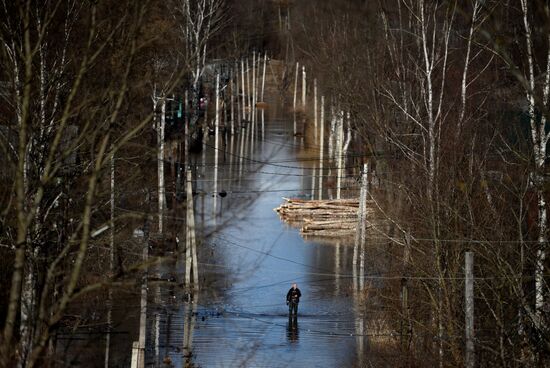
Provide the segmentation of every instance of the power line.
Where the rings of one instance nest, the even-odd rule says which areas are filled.
[[[318,270],[325,271],[324,273],[316,272],[307,272],[308,275],[329,276],[335,276],[351,278],[357,277],[357,275],[349,274],[336,273],[330,270],[316,266],[309,265],[286,258],[274,255],[269,252],[259,250],[236,243],[222,237],[215,235],[211,236],[221,240],[230,245],[246,249],[253,252],[257,253],[283,261]],[[465,277],[460,276],[454,277],[426,276],[396,275],[386,275],[378,273],[380,274],[376,274],[364,275],[363,278],[367,280],[400,280],[404,278],[411,280],[426,280],[430,281],[443,280],[465,280]],[[511,278],[516,279],[533,279],[535,276],[515,276],[511,275],[509,276],[501,276],[475,277],[476,280],[484,280],[507,279]]]

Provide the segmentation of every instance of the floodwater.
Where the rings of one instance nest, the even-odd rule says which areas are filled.
[[[170,288],[163,288],[148,314],[148,330],[153,338],[147,342],[146,362],[152,366],[168,362],[178,367],[190,362],[202,367],[285,367],[296,364],[302,367],[322,367],[353,366],[357,360],[358,344],[365,344],[364,338],[355,336],[362,321],[355,318],[351,260],[353,249],[349,244],[323,244],[303,240],[298,231],[284,224],[273,209],[282,203],[282,197],[310,197],[312,190],[311,169],[319,150],[304,151],[302,139],[293,137],[293,124],[290,120],[271,115],[262,126],[261,117],[257,123],[253,146],[240,149],[241,140],[252,139],[252,132],[243,129],[240,135],[228,136],[225,158],[220,157],[217,192],[226,191],[227,197],[213,197],[213,143],[207,143],[205,154],[197,158],[197,191],[209,193],[202,198],[196,196],[197,232],[209,235],[199,254],[202,289],[191,303],[165,303],[170,298],[180,301],[185,298]],[[289,319],[285,298],[291,282],[296,282],[302,293],[298,318]],[[173,270],[163,267],[162,279]],[[191,354],[183,347],[187,344],[192,345]],[[208,257],[210,264],[200,262]],[[249,154],[241,160],[241,152]]]
[[[298,230],[283,223],[273,209],[280,205],[283,197],[310,198],[317,190],[318,180],[312,181],[312,167],[318,164],[319,149],[304,147],[303,137],[294,137],[292,117],[286,117],[278,104],[272,103],[263,120],[261,111],[253,130],[250,125],[232,136],[228,133],[225,145],[220,144],[218,173],[214,167],[214,137],[210,137],[203,152],[192,159],[197,174],[195,204],[197,238],[206,240],[198,243],[200,290],[190,299],[180,286],[184,278],[183,261],[167,261],[149,271],[150,276],[167,282],[149,283],[147,290],[145,361],[147,367],[287,367],[293,365],[304,367],[357,367],[367,345],[364,328],[365,322],[359,315],[352,273],[353,245],[348,243],[330,244],[303,240]],[[115,299],[110,349],[109,366],[130,366],[132,341],[138,341],[140,302],[134,298],[127,306],[124,298]],[[296,282],[302,293],[297,319],[289,319],[285,298],[292,282]],[[103,366],[101,354],[97,349],[96,366]],[[105,346],[105,338],[96,340],[98,350]],[[212,195],[224,191],[225,197]]]

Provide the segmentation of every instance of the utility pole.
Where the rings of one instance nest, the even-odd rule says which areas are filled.
[[[184,167],[187,168],[189,164],[189,151],[190,123],[189,118],[190,116],[189,111],[188,94],[188,90],[186,90],[184,96],[185,100],[184,105],[185,112],[184,110]],[[178,170],[178,177],[180,176],[180,172]]]
[[[158,231],[162,237],[163,229],[163,219],[165,203],[165,192],[164,169],[164,151],[165,145],[164,140],[165,136],[166,108],[166,96],[163,94],[161,98],[161,111],[160,124],[157,128],[158,152],[157,151],[158,169]]]
[[[366,195],[368,188],[367,176],[368,164],[364,164],[363,168],[363,172],[361,178],[361,186],[359,200],[358,213],[358,217],[356,231],[354,247],[353,261],[352,262],[354,266],[356,265],[359,257],[359,253],[365,227],[366,197]]]
[[[302,106],[305,110],[306,102],[306,71],[305,66],[302,66]]]
[[[337,167],[337,191],[336,198],[340,200],[341,194],[341,190],[342,174],[342,163],[343,159],[342,155],[343,147],[343,112],[341,111],[337,119],[337,155],[336,159]]]
[[[147,306],[148,284],[147,286],[148,272],[149,240],[149,224],[148,213],[145,219],[143,230],[143,237],[142,260],[145,266],[143,272],[141,286],[140,309],[139,337],[138,340],[133,342],[132,349],[131,368],[145,368],[145,352],[146,332]],[[150,198],[150,194],[147,190],[146,197],[147,208],[149,208]]]
[[[410,339],[411,328],[409,311],[408,304],[408,279],[410,266],[411,252],[411,236],[409,232],[405,232],[405,239],[403,261],[403,277],[401,281],[401,307],[402,311],[401,328],[401,344],[404,344],[404,329],[407,329],[406,333]]]
[[[234,136],[234,123],[235,119],[234,102],[234,89],[233,74],[232,72],[229,79],[230,87],[229,85],[230,91],[230,115],[231,127],[230,134]]]
[[[315,141],[317,139],[318,119],[318,110],[317,91],[317,80],[315,77],[314,82],[314,137]]]
[[[320,156],[319,177],[319,181],[318,196],[321,201],[322,197],[323,177],[324,143],[324,121],[325,117],[324,112],[324,96],[321,96],[321,101],[320,134],[319,146],[320,148]]]
[[[113,152],[110,161],[110,224],[109,222],[110,230],[110,239],[109,268],[111,275],[114,275],[115,247],[114,236],[115,238],[115,225],[114,227],[115,219],[115,157]],[[105,368],[109,367],[112,320],[112,290],[109,286],[107,305],[108,306],[107,319],[107,332],[105,349],[104,366]],[[115,148],[111,144],[111,151]]]
[[[256,83],[257,85],[256,76],[256,55],[255,51],[253,51],[252,72],[252,98],[251,109],[252,117],[251,122],[252,120],[252,125],[254,126],[256,119],[255,108],[256,110]]]
[[[250,75],[249,60],[247,56],[246,61],[246,83],[247,87],[248,95],[247,94],[248,99],[249,113],[249,120],[252,121],[252,117],[250,115],[251,114],[253,109],[252,104],[252,98],[250,80]]]
[[[299,66],[299,62],[297,62],[296,65],[295,77],[294,86],[294,92],[293,105],[293,109],[294,113],[296,112],[297,100],[297,88],[298,80]],[[294,133],[296,133],[296,128],[295,131]]]
[[[363,165],[362,184],[361,190],[362,194],[362,200],[359,205],[361,216],[361,220],[360,225],[361,229],[360,234],[360,246],[359,261],[360,261],[359,284],[362,291],[364,284],[365,253],[366,242],[367,220],[367,213],[366,203],[368,196],[368,163]]]
[[[474,330],[474,275],[473,270],[474,256],[473,252],[466,252],[465,255],[465,331],[466,343],[465,366],[467,368],[474,368],[475,364]]]
[[[241,79],[242,91],[242,118],[244,122],[246,114],[246,91],[245,86],[246,88],[245,81],[245,75],[244,62],[241,58],[241,73],[242,81]]]
[[[242,121],[241,114],[241,106],[239,96],[239,89],[240,91],[239,84],[239,69],[238,62],[235,62],[235,86],[236,86],[235,90],[237,110],[237,126],[240,127]]]
[[[187,168],[186,183],[186,227],[186,255],[185,278],[185,284],[187,288],[190,288],[191,282],[193,282],[194,289],[198,289],[198,269],[196,249],[195,224],[194,215],[194,208],[192,186],[192,173],[189,167]],[[193,272],[193,281],[191,281],[191,269]]]
[[[216,221],[217,203],[217,189],[218,171],[219,149],[219,128],[220,116],[219,101],[220,103],[219,92],[220,76],[218,72],[216,77],[215,106],[215,130],[214,155],[214,186],[213,209],[213,216],[214,222]]]
[[[263,72],[262,78],[261,97],[261,101],[264,102],[265,102],[264,97],[265,83],[266,71],[267,55],[267,51],[264,55]]]

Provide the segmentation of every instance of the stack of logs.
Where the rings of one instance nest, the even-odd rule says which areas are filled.
[[[302,235],[307,236],[332,238],[341,237],[350,237],[355,236],[358,217],[359,203],[358,199],[316,200],[306,200],[282,198],[286,201],[278,207],[274,209],[278,213],[282,220],[288,223],[292,226],[299,227]]]

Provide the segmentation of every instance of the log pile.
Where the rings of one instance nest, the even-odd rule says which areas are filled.
[[[285,202],[278,207],[273,209],[278,213],[282,220],[294,227],[299,227],[302,235],[306,236],[330,238],[349,237],[355,236],[358,215],[359,203],[358,199],[320,200],[307,200],[283,198]]]

